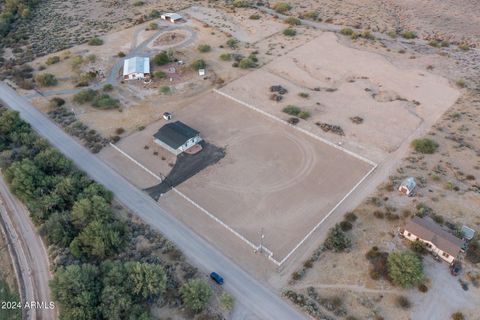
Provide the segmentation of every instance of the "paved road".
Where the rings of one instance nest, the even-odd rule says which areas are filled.
[[[51,301],[48,283],[51,277],[49,270],[48,254],[40,236],[36,233],[35,228],[30,220],[28,211],[19,200],[12,195],[0,175],[0,194],[3,203],[0,204],[0,211],[13,247],[17,264],[17,276],[19,279],[22,302],[29,301],[44,302],[48,305]],[[41,309],[37,310],[33,309],[23,309],[23,319],[44,320],[53,320],[57,318],[56,310],[52,309]]]
[[[257,281],[190,229],[174,218],[146,194],[132,185],[101,160],[92,154],[32,106],[28,100],[20,96],[5,83],[0,83],[0,99],[9,107],[20,112],[22,118],[30,124],[41,135],[73,161],[90,176],[113,192],[118,199],[147,223],[157,229],[170,240],[178,246],[194,264],[207,272],[214,270],[220,271],[226,280],[225,288],[234,295],[239,304],[247,308],[260,319],[290,320],[299,319],[304,319],[304,316],[289,305],[276,294]]]

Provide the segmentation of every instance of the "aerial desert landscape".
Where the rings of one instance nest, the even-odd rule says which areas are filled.
[[[478,320],[480,312],[480,33],[480,4],[472,0],[430,0],[182,1],[116,1],[0,0],[0,231],[0,319],[307,319]]]

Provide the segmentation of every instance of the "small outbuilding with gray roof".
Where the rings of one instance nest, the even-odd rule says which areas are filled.
[[[158,130],[158,132],[154,134],[154,142],[176,155],[178,155],[183,152],[193,147],[203,140],[202,139],[199,134],[199,132],[183,123],[179,121],[166,124]]]
[[[165,13],[161,15],[161,19],[169,21],[173,23],[175,23],[179,22],[183,20],[183,17],[180,15],[176,13]]]
[[[124,59],[123,75],[123,79],[126,80],[143,79],[150,78],[150,61],[148,57],[133,57],[125,60]]]

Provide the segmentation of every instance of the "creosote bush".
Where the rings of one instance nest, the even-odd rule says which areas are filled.
[[[292,9],[292,6],[288,3],[283,2],[279,2],[279,3],[274,4],[273,9],[278,13],[284,13]]]
[[[290,37],[291,37],[295,36],[297,32],[296,31],[296,30],[292,28],[288,28],[283,31],[283,35]]]
[[[98,37],[94,37],[92,38],[88,41],[88,45],[93,46],[99,46],[103,45],[104,41]]]
[[[412,146],[415,150],[416,151],[425,154],[433,154],[437,149],[439,145],[433,140],[429,138],[424,138],[420,139],[416,139],[412,141]]]

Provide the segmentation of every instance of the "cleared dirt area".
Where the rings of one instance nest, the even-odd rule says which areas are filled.
[[[210,8],[197,6],[193,6],[185,10],[190,16],[207,24],[217,28],[225,33],[230,35],[243,42],[253,43],[266,38],[284,29],[285,25],[281,23],[275,22],[269,17],[265,16],[261,16],[260,19],[249,19],[249,16],[253,14],[258,14],[258,10],[246,8],[239,8],[232,11],[227,9],[225,10],[218,10],[214,8]]]
[[[422,122],[429,122],[436,119],[452,105],[458,97],[459,93],[449,85],[448,80],[419,69],[398,68],[380,55],[355,49],[339,44],[335,35],[326,32],[317,38],[268,64],[263,68],[253,72],[227,85],[222,91],[283,119],[291,117],[281,111],[287,105],[295,105],[310,113],[311,117],[305,121],[300,121],[299,126],[335,143],[341,143],[347,148],[375,161],[380,161],[389,153],[397,149]],[[280,102],[271,100],[270,85],[283,85],[288,91]],[[345,136],[325,132],[314,123],[326,123],[339,126],[344,130]],[[361,117],[364,123],[358,124],[352,122],[351,117]],[[306,97],[298,96],[304,92]]]
[[[226,146],[226,156],[216,165],[208,168],[179,186],[179,190],[244,236],[252,242],[258,243],[260,229],[264,227],[265,239],[264,245],[273,251],[276,259],[284,257],[344,196],[369,171],[371,166],[336,149],[321,143],[288,127],[262,116],[217,94],[212,93],[203,97],[187,108],[183,109],[177,113],[177,118],[200,131],[203,138],[220,147]]]

